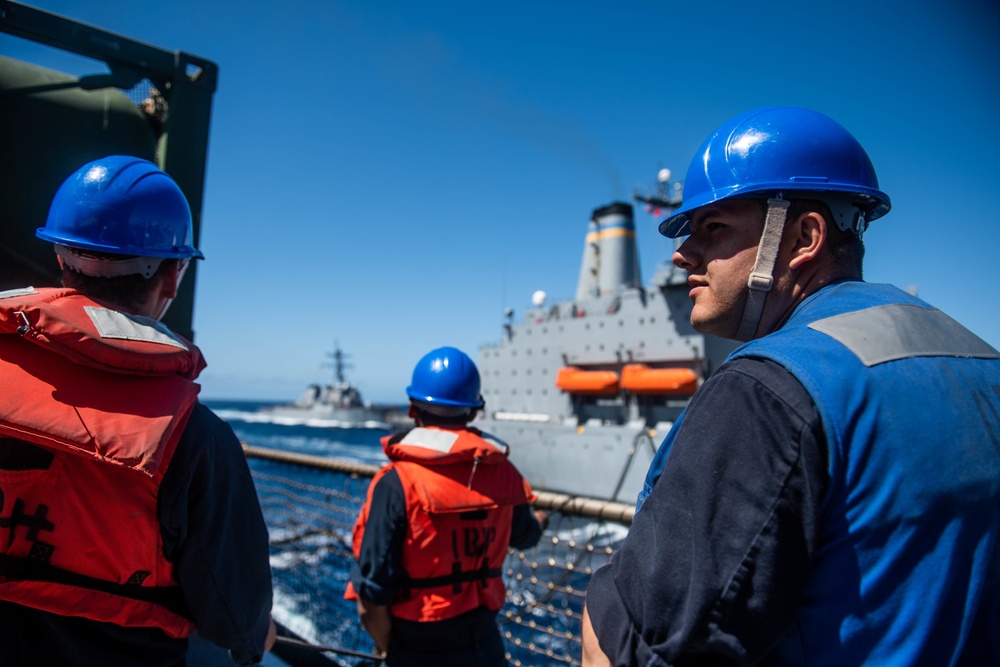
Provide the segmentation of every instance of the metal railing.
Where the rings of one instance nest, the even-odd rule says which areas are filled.
[[[352,560],[351,531],[377,466],[244,445],[269,531],[276,619],[310,642],[364,654],[374,652],[372,642],[359,623],[354,603],[343,599]],[[549,523],[538,545],[525,551],[510,549],[504,568],[508,599],[498,618],[509,662],[513,666],[580,665],[580,632],[585,591],[591,573],[606,563],[628,529],[635,509],[633,505],[539,491],[535,507],[549,512]],[[331,658],[340,664],[355,667],[374,663],[363,658],[340,655]]]

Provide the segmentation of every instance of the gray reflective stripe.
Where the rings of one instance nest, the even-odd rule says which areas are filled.
[[[909,357],[932,356],[987,358],[1000,358],[998,351],[940,310],[911,305],[898,304],[871,308],[824,319],[808,325],[813,329],[829,335],[853,351],[867,367],[890,361]]]
[[[26,296],[38,294],[37,290],[29,286],[30,287],[12,289],[4,291],[0,291],[0,299]]]
[[[404,446],[416,446],[437,451],[444,453],[448,453],[458,438],[458,434],[451,431],[444,431],[421,428],[415,428],[408,432],[407,435],[397,444]]]
[[[147,317],[129,314],[105,308],[93,306],[85,306],[85,310],[102,338],[120,339],[156,343],[180,348],[185,350],[189,349],[186,343],[164,325],[156,320]]]

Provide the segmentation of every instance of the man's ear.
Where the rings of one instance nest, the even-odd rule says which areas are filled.
[[[181,277],[181,261],[174,259],[165,261],[170,261],[170,265],[166,267],[162,274],[163,278],[160,288],[162,297],[173,300],[177,294]]]
[[[808,211],[801,214],[786,227],[789,233],[789,242],[791,250],[791,257],[789,263],[790,269],[796,269],[805,264],[816,259],[826,242],[828,230],[826,220],[820,213],[813,211]]]

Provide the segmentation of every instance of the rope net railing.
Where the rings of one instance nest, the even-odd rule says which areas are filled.
[[[370,654],[375,647],[357,619],[355,603],[342,599],[353,558],[350,534],[377,466],[244,445],[270,535],[270,554],[275,596],[275,619],[309,642]],[[510,664],[516,667],[580,665],[580,633],[585,592],[591,573],[606,563],[626,533],[634,511],[633,505],[538,491],[535,507],[549,512],[549,523],[538,545],[525,551],[510,550],[503,569],[508,600],[497,618]],[[333,662],[353,667],[377,663],[369,659],[331,654]]]

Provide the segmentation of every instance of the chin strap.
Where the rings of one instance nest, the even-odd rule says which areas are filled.
[[[754,266],[748,280],[749,292],[740,327],[735,338],[742,343],[752,340],[759,324],[766,297],[772,286],[773,280],[773,270],[783,231],[790,202],[780,198],[780,193],[777,198],[768,199],[768,208]]]

